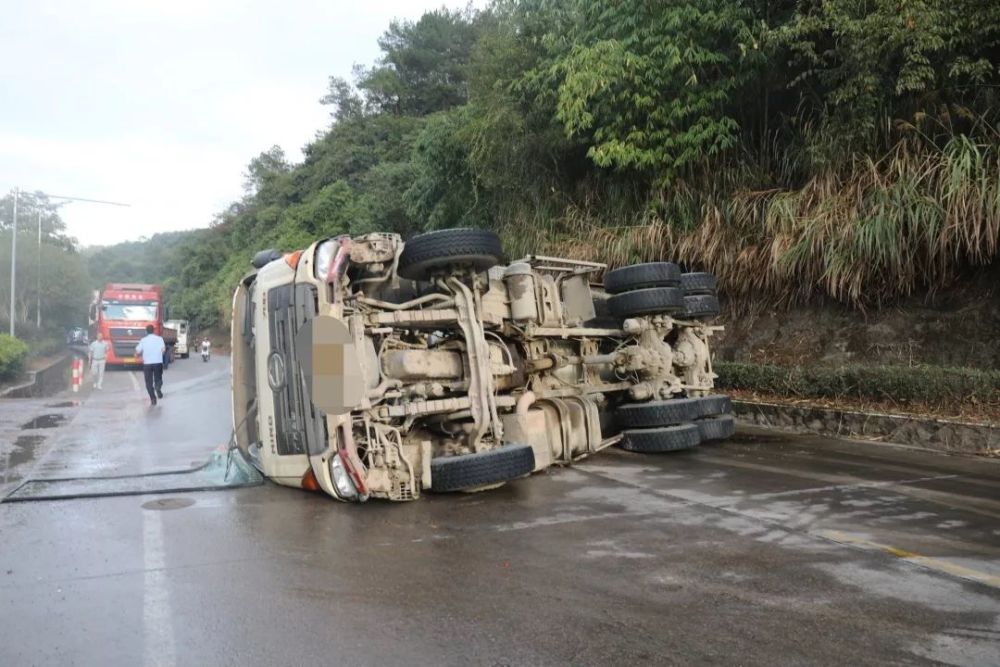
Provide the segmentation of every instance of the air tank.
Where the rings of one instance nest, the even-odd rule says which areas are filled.
[[[530,265],[523,262],[516,262],[506,268],[503,279],[507,288],[510,305],[511,318],[517,323],[538,322],[538,308],[536,295],[535,276]]]

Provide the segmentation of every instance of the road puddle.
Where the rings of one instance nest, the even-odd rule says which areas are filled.
[[[51,428],[61,425],[66,419],[65,415],[57,414],[46,414],[34,418],[21,426],[21,430],[25,430]]]
[[[8,457],[8,464],[10,469],[35,459],[35,448],[44,441],[44,436],[38,435],[22,435],[17,438],[13,444],[13,448]]]
[[[172,497],[149,501],[141,505],[142,509],[155,510],[171,510],[189,507],[195,504],[194,500],[190,498],[178,497]]]

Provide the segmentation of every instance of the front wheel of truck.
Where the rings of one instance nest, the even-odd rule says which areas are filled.
[[[528,444],[508,444],[492,450],[463,455],[437,457],[431,460],[431,491],[440,493],[460,491],[492,486],[530,474],[534,468],[534,452]]]
[[[416,236],[405,243],[399,259],[397,271],[400,277],[417,281],[426,280],[437,273],[463,268],[467,268],[479,272],[485,271],[503,261],[503,253],[501,241],[498,235],[489,230],[457,228],[428,232]]]

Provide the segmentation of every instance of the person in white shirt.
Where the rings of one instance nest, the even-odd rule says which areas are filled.
[[[136,354],[142,357],[145,385],[153,406],[157,405],[157,398],[163,398],[162,387],[163,361],[166,346],[163,338],[153,333],[154,329],[153,325],[146,325],[147,335],[140,340],[136,347]]]
[[[96,335],[96,339],[90,343],[88,358],[91,374],[94,378],[94,388],[100,390],[102,386],[105,369],[108,347],[108,343],[103,340],[102,333],[98,331]]]

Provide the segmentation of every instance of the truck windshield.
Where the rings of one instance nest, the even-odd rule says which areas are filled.
[[[158,305],[156,301],[138,302],[130,302],[102,301],[102,308],[105,319],[112,320],[122,320],[155,321],[157,318],[157,309]]]

